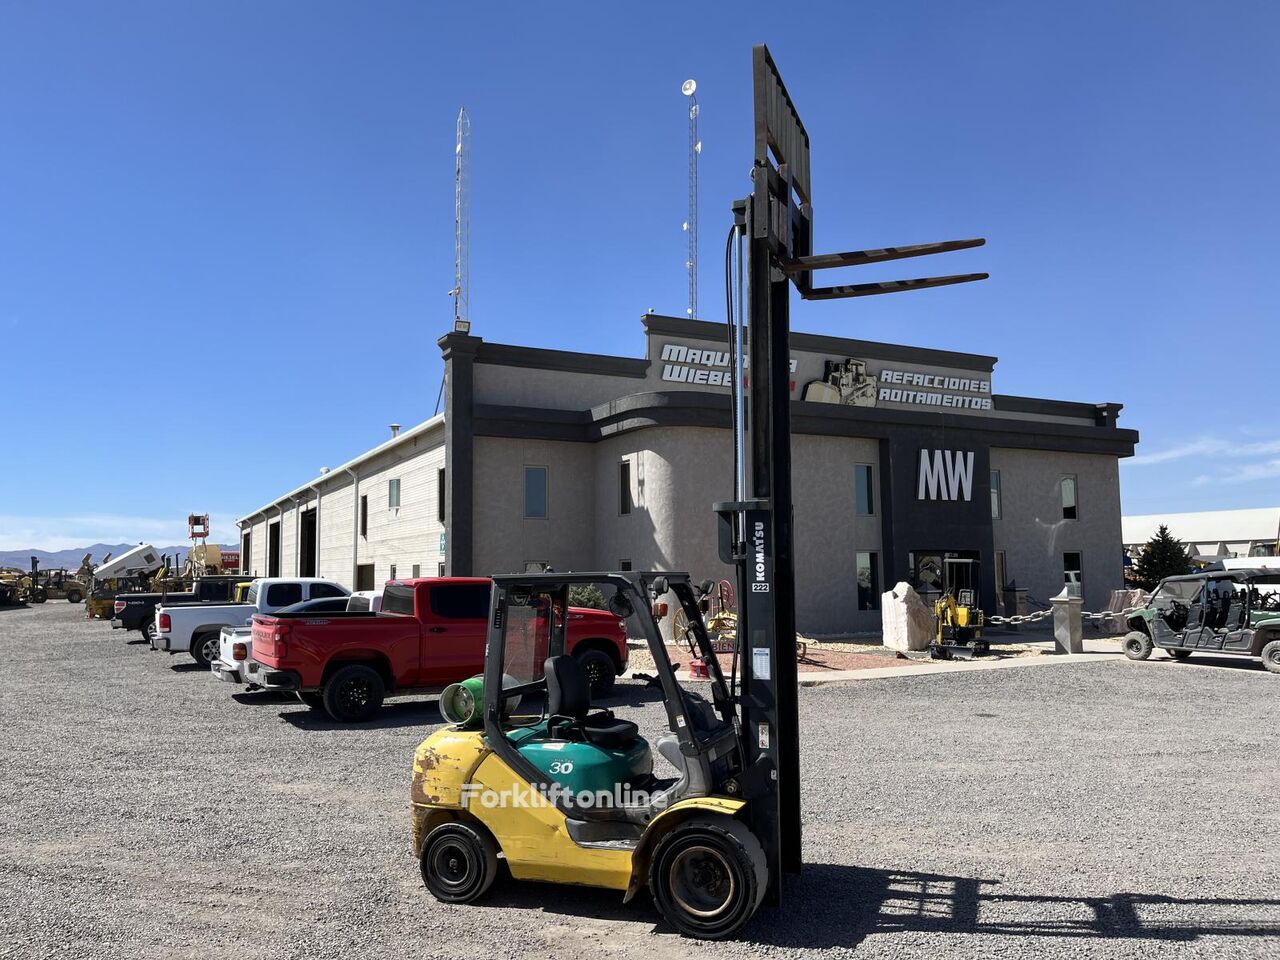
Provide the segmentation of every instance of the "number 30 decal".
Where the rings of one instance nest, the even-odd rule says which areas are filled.
[[[573,761],[564,760],[566,761],[556,760],[551,763],[549,771],[553,774],[568,774],[572,772],[573,768]]]

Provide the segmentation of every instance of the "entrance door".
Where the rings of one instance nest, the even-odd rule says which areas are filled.
[[[269,524],[268,529],[268,577],[280,577],[280,525],[277,521]]]
[[[973,589],[976,600],[980,577],[979,552],[966,550],[925,550],[912,552],[909,556],[913,588],[928,602],[932,602],[945,592],[966,589]]]
[[[315,510],[311,510],[302,514],[301,520],[300,541],[299,575],[312,577],[317,576],[317,515]]]

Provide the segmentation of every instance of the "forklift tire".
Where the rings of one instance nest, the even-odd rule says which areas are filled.
[[[477,900],[487,892],[497,875],[498,863],[496,846],[488,835],[464,822],[451,821],[440,825],[429,833],[423,844],[420,860],[420,868],[424,884],[430,893],[440,901],[451,903],[468,903]]]
[[[733,936],[754,914],[768,887],[769,877],[764,851],[756,838],[743,822],[724,817],[695,817],[676,827],[659,841],[650,862],[649,885],[655,904],[664,918],[682,935],[698,939],[719,940]]]
[[[380,710],[385,693],[385,686],[381,675],[371,667],[363,664],[353,664],[337,670],[324,684],[322,694],[324,709],[335,722],[346,723],[360,722],[369,719]]]
[[[581,665],[584,674],[590,683],[590,691],[592,700],[608,696],[613,689],[617,674],[613,659],[605,651],[597,649],[588,649],[574,655]]]
[[[1165,651],[1170,658],[1177,660],[1186,660],[1191,656],[1191,652],[1187,650],[1177,650],[1171,649]]]
[[[1264,645],[1260,653],[1263,664],[1266,670],[1275,674],[1280,674],[1280,639],[1270,641]]]
[[[1141,631],[1131,631],[1123,638],[1123,649],[1127,658],[1135,661],[1148,660],[1153,650],[1153,642],[1147,634]]]
[[[83,598],[80,593],[72,591],[67,596],[67,601],[72,604],[77,604],[81,602]]]
[[[46,602],[48,598],[47,593],[43,588],[38,587],[33,590],[31,597],[31,602],[38,604],[42,604]]]
[[[322,695],[316,692],[304,692],[298,691],[296,695],[299,701],[313,710],[324,710],[324,703]]]

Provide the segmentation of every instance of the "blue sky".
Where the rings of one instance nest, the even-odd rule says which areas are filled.
[[[702,108],[702,315],[721,318],[719,252],[730,200],[746,192],[751,149],[750,44],[768,41],[813,138],[817,247],[830,250],[986,235],[988,246],[928,263],[927,272],[991,271],[989,282],[895,297],[795,305],[795,329],[998,355],[997,392],[1126,405],[1121,423],[1142,430],[1141,455],[1121,468],[1126,513],[1273,505],[1280,501],[1280,429],[1275,420],[1278,106],[1280,7],[1260,3],[1074,3],[536,4],[392,2],[0,3],[0,364],[7,415],[0,481],[0,548],[59,547],[95,540],[182,539],[189,510],[213,512],[216,535],[232,540],[231,518],[385,438],[387,425],[431,416],[442,370],[436,340],[451,322],[453,118],[464,103],[473,117],[472,314],[476,333],[490,340],[639,355],[646,308],[679,315],[685,307],[685,77],[697,77]],[[857,280],[917,275],[901,264],[858,274]],[[33,400],[52,413],[20,428],[21,405]]]

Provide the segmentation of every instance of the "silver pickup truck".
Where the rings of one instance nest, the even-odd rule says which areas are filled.
[[[231,604],[161,605],[156,608],[156,625],[151,637],[151,648],[172,653],[188,653],[202,666],[207,668],[218,658],[220,631],[227,626],[242,626],[250,623],[254,614],[269,613],[302,601],[327,597],[347,597],[350,591],[334,581],[317,578],[262,578],[254,581],[250,587],[246,604]]]

